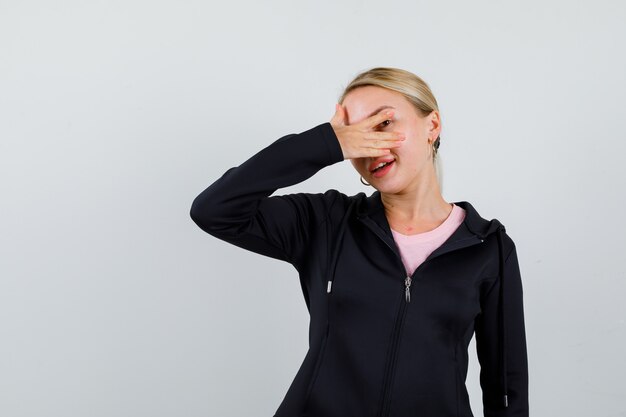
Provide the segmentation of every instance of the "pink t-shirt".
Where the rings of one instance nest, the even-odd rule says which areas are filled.
[[[426,232],[410,235],[405,235],[391,229],[395,241],[400,251],[402,261],[408,275],[412,275],[415,270],[431,253],[445,242],[454,232],[463,221],[465,216],[465,209],[453,204],[452,212],[444,222],[434,229]]]

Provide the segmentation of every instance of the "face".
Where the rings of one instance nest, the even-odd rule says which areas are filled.
[[[365,119],[382,106],[394,108],[394,115],[390,120],[379,125],[375,129],[381,131],[391,131],[404,133],[406,138],[399,147],[391,148],[391,153],[383,157],[368,157],[351,159],[352,164],[364,180],[381,192],[399,194],[415,190],[420,182],[436,180],[434,165],[432,161],[432,145],[427,141],[436,139],[440,131],[439,113],[435,111],[423,118],[411,103],[401,93],[375,86],[366,86],[357,88],[346,95],[342,104],[346,111],[346,124],[355,124]],[[392,165],[377,172],[370,172],[371,166],[379,160],[385,160],[394,159]]]

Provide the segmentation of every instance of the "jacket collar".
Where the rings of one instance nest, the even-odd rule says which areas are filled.
[[[496,219],[487,220],[481,216],[473,206],[468,201],[457,201],[453,203],[459,206],[467,212],[463,223],[466,227],[460,228],[451,236],[451,240],[463,239],[473,235],[482,240],[487,236],[497,231],[498,227],[504,226]],[[392,238],[391,230],[384,211],[384,206],[382,202],[380,192],[377,190],[369,196],[361,195],[363,196],[356,210],[357,218],[362,219],[368,217],[375,222],[378,227],[383,230],[385,234]]]

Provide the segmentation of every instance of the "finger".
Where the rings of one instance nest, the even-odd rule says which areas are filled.
[[[357,160],[363,158],[373,157],[373,158],[387,155],[391,152],[390,151],[389,149],[373,149],[367,152],[363,152],[359,157],[350,158],[350,159]]]
[[[398,132],[381,132],[373,131],[371,132],[367,132],[363,137],[368,140],[379,140],[388,141],[405,140],[406,136],[402,133]]]
[[[331,120],[331,124],[340,125],[344,125],[345,119],[345,112],[342,106],[338,103],[336,103],[335,106],[335,113],[332,119]]]
[[[387,155],[391,152],[391,150],[387,148],[373,148],[369,150],[365,156],[366,157],[375,157]]]
[[[395,148],[400,147],[403,143],[403,141],[391,141],[371,140],[373,141],[369,141],[364,145],[361,147],[364,149],[376,149]]]
[[[382,110],[374,115],[366,119],[362,123],[367,127],[373,127],[392,117],[394,114],[394,109],[388,108]]]
[[[335,112],[330,121],[331,124],[339,124],[339,112],[338,105],[336,102],[335,107]]]

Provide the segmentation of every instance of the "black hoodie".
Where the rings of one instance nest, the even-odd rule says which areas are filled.
[[[485,417],[528,416],[528,375],[521,279],[515,245],[499,221],[483,219],[469,202],[453,202],[466,210],[465,219],[455,232],[408,277],[393,238],[378,191],[348,196],[334,189],[321,193],[299,193],[271,196],[276,190],[302,182],[324,167],[344,160],[342,150],[330,123],[324,123],[307,131],[282,137],[257,153],[239,166],[231,168],[194,199],[190,215],[201,229],[222,240],[254,252],[291,263],[298,272],[303,293],[310,316],[309,349],[274,417],[472,417],[465,381],[468,364],[468,345],[475,332]]]

